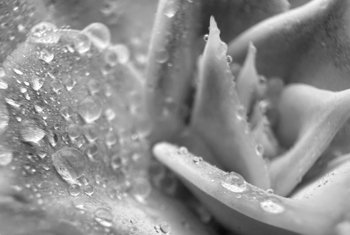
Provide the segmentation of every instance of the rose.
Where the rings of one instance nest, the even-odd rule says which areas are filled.
[[[191,151],[197,151],[207,158],[209,151],[215,152],[215,158],[224,156],[227,148],[217,154],[221,144],[205,128],[217,125],[214,119],[205,120],[205,115],[197,115],[197,121],[189,125],[184,120],[197,112],[232,104],[231,96],[226,100],[225,92],[232,92],[229,74],[222,73],[227,69],[225,52],[213,20],[210,34],[203,58],[199,66],[202,80],[210,73],[224,83],[214,84],[224,95],[206,106],[198,107],[211,89],[201,80],[198,90],[194,108],[187,111],[189,102],[185,99],[190,89],[188,77],[193,74],[196,57],[194,46],[198,40],[203,24],[195,21],[196,13],[210,11],[204,19],[215,13],[215,6],[208,2],[201,3],[188,1],[161,1],[152,39],[148,71],[147,111],[151,114],[149,119],[145,118],[138,91],[144,90],[138,79],[140,76],[128,62],[125,46],[109,44],[108,30],[101,24],[88,25],[83,31],[57,30],[50,24],[36,26],[25,43],[19,46],[4,63],[5,73],[2,83],[2,96],[6,102],[2,110],[3,135],[2,139],[3,179],[11,179],[12,183],[4,182],[1,228],[5,234],[43,234],[120,233],[151,234],[155,232],[168,233],[170,228],[172,234],[205,234],[205,229],[190,216],[183,218],[187,213],[173,202],[149,187],[145,170],[149,164],[145,123],[152,121],[150,141],[171,140],[180,143],[184,141]],[[191,165],[192,158],[185,157],[183,161],[190,161],[181,175],[199,187],[205,194],[190,186],[198,196],[226,226],[225,217],[230,212],[238,218],[230,218],[235,231],[237,223],[245,224],[243,231],[256,226],[271,231],[270,224],[294,231],[325,233],[335,228],[336,220],[329,220],[323,213],[329,212],[318,205],[311,211],[312,203],[306,203],[306,210],[293,203],[247,184],[238,175],[230,174],[228,184],[221,184],[225,173],[204,163],[198,158],[193,159],[197,164]],[[319,152],[312,155],[314,160],[322,152],[345,120],[346,115],[335,105],[328,116],[321,118],[311,114],[311,121],[318,120],[321,124],[331,120],[334,125],[324,129],[320,138],[310,145]],[[251,171],[265,164],[254,156],[247,161],[237,158],[232,166],[251,182],[266,189],[266,171],[262,170],[254,175]],[[300,107],[290,106],[290,96],[296,93],[305,96],[310,93],[314,95],[325,94],[324,92],[310,87],[290,87],[282,93],[281,106],[294,108],[297,118],[313,105],[311,101]],[[237,39],[231,46],[234,59],[239,59],[240,52],[234,49],[251,40],[258,47],[258,66],[265,68],[259,61],[259,53],[264,47],[264,40],[252,40],[261,35],[252,30]],[[174,155],[173,145],[159,144],[154,150],[160,159],[177,171],[182,162],[180,157],[168,158],[167,151]],[[261,96],[253,97],[247,92],[251,86],[237,80],[237,86],[246,88],[237,90],[235,102],[255,103]],[[258,198],[253,205],[246,201],[227,198],[228,192],[243,189]],[[343,186],[346,182],[346,175],[332,178],[336,183],[326,185],[345,197]],[[308,9],[315,9],[314,17],[321,15],[317,4],[321,4],[321,10],[335,7],[328,1],[315,1]],[[291,211],[306,219],[310,219],[308,223],[285,221]],[[241,30],[225,36],[229,40],[246,27],[267,16],[266,15],[246,24],[242,19]],[[242,149],[249,153],[250,138],[246,138],[242,147],[236,145],[235,151]],[[207,168],[216,175],[209,175],[219,192],[212,194],[213,185],[208,184]],[[287,141],[297,137],[284,134],[282,129],[278,137]],[[230,206],[224,208],[215,200],[208,198],[207,193]],[[332,175],[343,173],[347,166],[346,161]],[[224,118],[223,126],[228,128],[225,115],[230,111],[219,109]],[[337,218],[348,210],[344,208],[334,210]],[[338,93],[345,99],[329,99],[336,104],[346,99],[346,93]],[[252,66],[254,48],[251,47],[250,59],[245,67]],[[317,192],[315,198],[323,202],[329,199],[322,193],[319,198]],[[293,188],[296,181],[280,179]],[[347,228],[346,223],[341,223],[336,228],[341,231]],[[180,148],[175,155],[187,155],[186,150]],[[320,126],[308,125],[306,130],[311,132]],[[242,218],[235,210],[255,219]],[[265,150],[275,148],[262,142]],[[273,173],[285,169],[282,163]],[[24,223],[22,228],[15,227],[13,223]],[[7,52],[11,52],[12,44],[6,44]],[[257,115],[256,124],[265,121]],[[241,189],[236,187],[231,182],[240,182]],[[309,218],[316,212],[322,212],[320,216]],[[279,112],[281,117],[287,112],[288,108]],[[205,148],[201,139],[205,139],[209,147]],[[304,174],[293,171],[291,175],[296,176]],[[202,96],[198,96],[200,88],[205,91]],[[295,128],[300,132],[299,123],[295,122]],[[98,85],[96,79],[106,79]],[[283,35],[277,30],[271,34]],[[302,153],[309,152],[303,146]],[[242,163],[239,167],[235,166],[237,161]],[[189,28],[181,26],[184,21]],[[326,110],[333,106],[327,103]],[[192,229],[185,226],[184,222],[188,223]],[[334,206],[343,200],[336,200]],[[112,77],[120,77],[117,82]],[[232,138],[230,131],[226,137]],[[312,231],[313,225],[319,227]],[[321,224],[324,218],[327,223]],[[131,159],[125,155],[133,155]],[[225,82],[230,85],[225,88]],[[227,25],[235,24],[230,21]]]

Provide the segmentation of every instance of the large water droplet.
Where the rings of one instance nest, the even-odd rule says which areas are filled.
[[[226,175],[224,179],[221,183],[222,186],[232,192],[237,193],[241,193],[247,190],[247,186],[246,182],[242,176],[236,173],[232,172]]]
[[[38,127],[34,122],[30,121],[25,121],[22,123],[23,125],[20,131],[22,137],[24,141],[29,142],[36,143],[36,144],[41,140],[43,139],[46,134],[45,131]]]
[[[113,218],[112,214],[109,209],[104,208],[100,208],[96,210],[94,214],[95,216],[95,221],[101,225],[105,227],[111,227],[113,223],[112,224]]]
[[[102,113],[102,105],[98,97],[88,97],[80,103],[78,110],[78,111],[81,116],[87,123],[91,123],[99,119]]]
[[[81,176],[82,176],[86,167],[86,160],[83,154],[78,150],[74,148],[70,147],[63,147],[52,155],[52,158],[53,164],[56,170],[62,178],[66,181],[71,184],[77,183],[77,179]]]
[[[30,32],[30,36],[29,38],[31,42],[35,43],[54,44],[58,42],[60,38],[60,36],[58,32],[57,33],[57,28],[54,24],[46,22],[42,22],[32,27],[32,28]]]
[[[82,32],[88,36],[93,44],[100,50],[103,50],[109,46],[111,39],[111,35],[109,30],[107,26],[101,23],[93,23],[84,28]]]
[[[285,209],[281,203],[277,198],[268,198],[260,202],[260,207],[266,212],[274,214],[279,214],[283,212],[284,212]]]
[[[5,166],[12,162],[13,155],[12,151],[11,151],[5,147],[1,145],[0,146],[0,166]]]
[[[0,105],[0,134],[4,132],[3,131],[7,128],[9,121],[9,113],[7,108],[6,105],[1,102]]]

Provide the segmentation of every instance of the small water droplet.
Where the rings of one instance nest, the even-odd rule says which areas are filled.
[[[110,45],[111,37],[110,31],[109,30],[107,26],[101,23],[92,23],[83,29],[82,33],[86,34],[90,39],[93,44],[100,50],[104,50],[106,48]]]
[[[73,40],[74,46],[74,47],[77,51],[79,54],[83,54],[89,51],[91,47],[91,43],[90,39],[86,34],[82,33],[78,33],[78,34],[74,36],[74,42]]]
[[[91,184],[87,184],[89,185],[84,186],[83,190],[86,195],[91,196],[94,194],[94,188]]]
[[[109,209],[105,208],[100,208],[96,210],[94,214],[95,216],[95,221],[101,225],[105,227],[111,227],[113,224],[113,218],[112,214]]]
[[[176,14],[178,10],[179,7],[175,1],[168,1],[168,2],[165,7],[164,11],[164,15],[169,18],[173,18]]]
[[[31,85],[33,90],[37,91],[41,89],[44,84],[44,80],[45,82],[44,78],[40,77],[36,77],[38,76],[34,77],[31,81]]]
[[[246,112],[244,106],[240,105],[238,108],[237,106],[236,117],[239,121],[245,120],[246,116]]]
[[[44,49],[40,51],[39,54],[39,59],[49,64],[50,63],[51,63],[54,58],[54,54],[45,49]]]
[[[34,143],[36,144],[44,138],[46,134],[45,131],[38,127],[34,122],[30,121],[25,121],[21,124],[23,125],[20,131],[22,137],[24,141]]]
[[[209,37],[209,34],[205,34],[203,37],[204,42],[205,41],[208,41]]]
[[[15,108],[19,108],[21,105],[21,104],[12,99],[8,98],[5,98],[6,103]]]
[[[236,173],[232,172],[226,175],[224,179],[221,183],[222,186],[232,192],[237,193],[241,193],[247,190],[247,186],[246,182],[242,176]]]
[[[69,194],[74,197],[76,197],[80,195],[81,189],[79,185],[77,184],[71,184],[70,186],[69,184],[68,190]]]
[[[285,209],[281,203],[277,198],[268,198],[260,202],[260,207],[266,212],[274,214],[279,214],[283,212],[284,212]]]
[[[105,51],[104,56],[106,63],[113,67],[119,63],[121,64],[125,64],[129,61],[130,55],[129,49],[124,45],[122,44],[118,44],[111,46]]]
[[[258,156],[262,156],[264,152],[264,148],[263,145],[259,144],[257,144],[256,147],[256,153]]]
[[[88,97],[81,102],[79,106],[78,111],[80,115],[87,123],[91,123],[99,119],[102,113],[102,105],[98,97]]]
[[[131,192],[135,199],[140,202],[143,203],[151,193],[152,189],[152,187],[149,181],[145,178],[137,178],[134,182],[133,180],[132,188]]]
[[[227,55],[226,58],[227,63],[229,63],[229,64],[233,62],[233,60],[231,56],[229,55]]]
[[[87,140],[91,142],[93,142],[97,139],[98,135],[98,131],[99,131],[97,126],[95,125],[86,125],[84,128],[84,134]]]
[[[70,147],[64,147],[52,154],[52,158],[53,164],[56,170],[62,178],[63,179],[69,183],[73,184],[76,183],[78,178],[82,176],[86,167],[86,160],[83,154],[78,150],[74,148]]]
[[[32,28],[30,32],[30,36],[29,38],[31,42],[35,43],[54,44],[58,42],[60,38],[60,36],[58,32],[57,33],[57,28],[54,24],[46,22],[42,22],[32,27]]]
[[[160,227],[160,231],[164,234],[169,234],[171,230],[170,229],[170,225],[167,223],[162,223],[161,225],[160,223],[159,229]]]
[[[10,116],[9,118],[9,113],[7,108],[6,105],[1,102],[0,105],[0,133],[2,133],[7,127],[9,122]]]
[[[4,79],[6,75],[6,73],[3,67],[0,66],[0,89],[6,89],[8,88],[8,84],[7,83]]]
[[[163,63],[167,62],[169,58],[169,54],[167,50],[163,49],[161,49],[161,50],[157,52],[156,59],[157,62],[159,63]]]
[[[11,151],[5,147],[1,145],[0,146],[0,166],[5,166],[11,163],[13,156],[13,155],[12,151]]]
[[[111,121],[116,117],[116,113],[113,111],[114,110],[109,108],[105,110],[105,115],[108,121]]]
[[[79,126],[77,125],[71,124],[73,125],[69,125],[67,128],[67,132],[69,136],[71,139],[75,139],[79,137],[82,133]]]
[[[23,75],[24,73],[20,70],[15,68],[13,69],[14,73],[16,73],[18,75]]]
[[[185,155],[187,155],[189,153],[187,148],[182,146],[182,148],[181,146],[178,150],[178,154]]]

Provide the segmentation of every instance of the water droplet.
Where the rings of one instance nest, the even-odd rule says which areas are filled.
[[[52,61],[54,58],[54,54],[45,49],[44,49],[40,51],[39,54],[39,59],[47,63],[53,62]]]
[[[209,34],[205,34],[203,37],[204,42],[205,41],[208,41],[209,37]]]
[[[127,164],[127,162],[126,158],[125,158],[119,154],[114,154],[116,155],[112,156],[111,161],[111,167],[113,171],[118,172],[119,172],[120,169]]]
[[[258,156],[262,156],[264,152],[264,148],[263,145],[259,144],[257,144],[255,148],[256,148],[256,153]]]
[[[99,119],[102,113],[102,105],[98,97],[88,97],[80,103],[78,110],[78,111],[81,116],[87,123],[91,123]]]
[[[240,121],[245,120],[246,116],[246,114],[244,106],[241,105],[237,107],[236,116],[236,118]]]
[[[14,100],[9,98],[5,98],[6,103],[15,108],[19,108],[21,105],[22,104],[18,103]]]
[[[241,193],[247,190],[247,187],[246,182],[242,176],[236,173],[232,172],[226,175],[224,179],[221,183],[222,186],[232,192],[237,193]]]
[[[60,93],[60,91],[61,91],[63,87],[61,83],[57,80],[53,80],[51,83],[52,90],[56,93]]]
[[[115,144],[117,143],[118,139],[117,135],[112,131],[110,131],[106,134],[105,141],[105,142],[108,148],[110,148]]]
[[[60,38],[60,36],[58,32],[57,33],[57,28],[54,24],[46,22],[42,22],[32,27],[32,28],[30,32],[30,36],[29,38],[31,42],[35,43],[54,44],[58,42]]]
[[[179,7],[175,1],[168,1],[168,2],[165,7],[164,11],[164,15],[169,18],[173,18],[176,14],[178,10]]]
[[[82,33],[78,33],[78,34],[74,36],[74,41],[73,41],[75,49],[76,49],[79,54],[83,54],[89,51],[91,47],[91,43],[90,39],[86,34]]]
[[[20,70],[15,68],[13,69],[14,73],[16,73],[18,75],[23,75],[24,73]]]
[[[37,91],[41,89],[44,84],[44,80],[45,82],[44,78],[40,77],[36,77],[38,76],[34,77],[31,81],[31,85],[33,89],[33,90]]]
[[[108,121],[111,121],[116,117],[116,113],[113,111],[114,110],[109,108],[105,110],[105,115]]]
[[[227,55],[226,59],[228,64],[229,62],[229,64],[233,62],[233,60],[231,56],[229,55]]]
[[[84,134],[88,141],[93,142],[97,139],[98,135],[98,131],[99,131],[97,126],[95,125],[86,125],[84,129]]]
[[[46,134],[45,131],[38,127],[34,122],[30,121],[25,121],[21,124],[23,125],[20,131],[22,137],[24,141],[28,142],[37,143],[35,144],[39,143],[39,141],[43,139]]]
[[[73,115],[74,114],[72,109],[70,107],[66,106],[65,106],[61,108],[60,113],[63,118],[68,121]]]
[[[82,32],[88,36],[93,44],[100,50],[103,50],[109,46],[111,39],[111,35],[109,30],[107,26],[101,23],[93,23],[84,28]]]
[[[122,44],[118,44],[111,46],[105,51],[104,56],[106,63],[113,67],[119,63],[121,64],[125,64],[129,61],[130,55],[129,49],[124,45]]]
[[[151,193],[152,189],[152,187],[149,181],[145,178],[138,178],[134,181],[133,182],[132,187],[133,187],[131,192],[135,199],[142,203],[143,203]]]
[[[86,153],[86,154],[91,161],[96,161],[98,156],[98,152],[99,148],[98,147],[95,143],[90,143],[92,144],[89,144],[85,151]]]
[[[178,150],[178,154],[185,155],[189,154],[189,153],[187,148],[182,146],[182,148],[181,146]]]
[[[68,191],[71,196],[76,197],[80,194],[81,190],[80,186],[77,184],[71,184],[70,186],[69,184]]]
[[[73,184],[76,183],[78,178],[82,176],[86,167],[86,160],[83,154],[78,150],[74,148],[70,147],[64,147],[52,154],[52,158],[53,164],[56,170],[63,179],[69,183]]]
[[[266,212],[274,214],[279,214],[283,212],[284,212],[285,208],[282,206],[280,201],[276,198],[269,198],[260,202],[260,207]]]
[[[79,126],[77,125],[71,124],[73,125],[69,125],[67,128],[67,132],[69,136],[71,139],[75,139],[79,137],[82,133]]]
[[[164,234],[169,234],[170,232],[170,225],[167,223],[162,223],[161,225],[160,223],[159,229],[160,227],[160,231]]]
[[[6,89],[8,88],[8,84],[7,83],[4,79],[6,75],[6,73],[3,67],[0,66],[0,89]]]
[[[169,58],[169,54],[167,50],[163,49],[161,49],[161,50],[157,52],[156,59],[157,62],[159,63],[163,63],[167,62]]]
[[[1,145],[0,146],[0,166],[5,166],[11,163],[13,156],[13,155],[12,151],[11,151],[5,147]]]
[[[111,227],[113,224],[113,218],[112,214],[109,209],[104,208],[100,208],[96,210],[94,214],[95,216],[95,221],[101,225],[105,227]]]
[[[89,185],[84,186],[83,190],[86,195],[91,196],[94,194],[94,188],[91,184],[87,184]]]
[[[2,132],[7,128],[9,121],[9,113],[7,108],[6,105],[1,102],[0,105],[0,133],[4,133]]]

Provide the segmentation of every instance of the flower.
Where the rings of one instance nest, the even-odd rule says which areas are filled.
[[[346,26],[348,0],[314,0],[291,11],[287,1],[274,0],[269,2],[231,1],[159,0],[152,31],[150,30],[157,1],[122,1],[112,0],[96,1],[52,2],[21,0],[2,0],[1,10],[0,125],[0,234],[214,234],[219,225],[204,224],[188,207],[194,207],[203,218],[203,204],[225,229],[242,234],[345,234],[349,231],[347,142],[348,99]],[[166,169],[155,158],[179,175],[183,182],[202,203],[198,204],[178,183],[173,174]],[[69,25],[78,30],[56,26]]]

